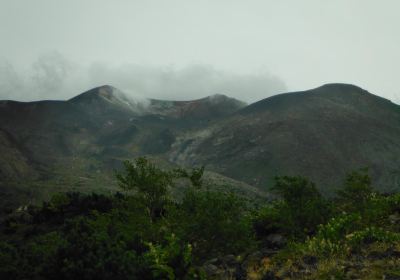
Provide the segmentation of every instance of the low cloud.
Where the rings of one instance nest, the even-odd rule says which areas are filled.
[[[76,86],[84,84],[84,77],[76,75],[76,71],[81,72],[81,68],[66,59],[60,53],[55,52],[46,54],[40,57],[27,68],[17,67],[8,61],[0,61],[0,99],[6,99],[22,101],[29,101],[47,99],[65,99],[75,94]]]
[[[108,84],[118,88],[134,97],[166,99],[171,100],[188,100],[198,98],[217,93],[225,94],[247,102],[253,102],[284,91],[286,87],[283,81],[277,77],[265,72],[244,75],[220,70],[208,65],[190,65],[182,68],[178,68],[170,66],[160,67],[132,64],[113,66],[98,62],[87,65],[81,65],[68,60],[57,52],[41,56],[30,66],[26,69],[18,69],[9,62],[0,62],[0,99],[10,99],[24,101],[29,101],[41,99],[68,99],[84,91],[97,86]]]

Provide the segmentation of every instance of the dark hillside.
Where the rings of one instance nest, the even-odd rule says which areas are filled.
[[[387,191],[400,187],[400,114],[400,106],[394,104],[389,101],[371,94],[356,86],[341,84],[329,84],[312,90],[278,95],[259,101],[244,108],[231,117],[203,131],[202,136],[195,139],[188,136],[170,157],[179,163],[206,164],[217,171],[237,179],[261,186],[269,185],[275,175],[286,174],[296,175],[300,174],[310,177],[328,193],[338,183],[336,178],[343,176],[347,171],[361,167],[369,167],[378,186]]]

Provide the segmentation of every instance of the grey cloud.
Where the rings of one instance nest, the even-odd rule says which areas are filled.
[[[14,99],[26,101],[41,99],[67,99],[93,87],[105,84],[110,84],[136,98],[153,98],[173,100],[187,100],[199,98],[212,94],[221,93],[248,102],[252,102],[285,91],[286,87],[282,80],[266,72],[262,72],[251,74],[241,74],[219,70],[210,65],[193,64],[182,68],[170,66],[147,66],[136,64],[128,64],[113,66],[101,62],[93,63],[88,66],[78,64],[68,60],[58,53],[50,53],[40,57],[27,69],[16,69],[9,63],[3,63],[0,69],[0,99]]]
[[[220,93],[228,95],[249,102],[258,100],[286,90],[286,86],[282,80],[267,73],[250,74],[244,75],[222,71],[208,65],[192,65],[179,69],[172,67],[153,67],[130,64],[114,68],[98,65],[94,65],[90,68],[89,73],[92,84],[105,82],[114,85],[122,90],[136,95],[154,98],[185,100],[204,97],[211,94]]]
[[[20,97],[17,93],[21,91],[22,82],[19,77],[13,66],[13,65],[6,61],[2,61],[1,63],[0,61],[0,85],[1,91],[0,95],[1,99],[21,98]]]
[[[37,61],[33,63],[32,67],[33,73],[32,77],[32,81],[39,91],[46,93],[56,92],[62,90],[64,81],[68,78],[69,73],[73,71],[71,63],[67,60],[60,54],[56,52],[53,52],[40,56]]]
[[[70,90],[74,88],[72,76],[73,70],[73,64],[67,60],[60,54],[56,52],[52,52],[41,56],[31,65],[25,68],[21,68],[16,67],[8,61],[0,61],[0,99],[8,99],[22,101],[28,101],[46,99],[63,99],[71,95]]]

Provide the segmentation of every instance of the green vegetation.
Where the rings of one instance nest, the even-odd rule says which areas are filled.
[[[109,196],[93,194],[87,195],[76,193],[57,194],[40,207],[30,206],[24,211],[19,211],[9,215],[2,225],[2,233],[0,275],[1,279],[70,279],[75,277],[81,279],[201,279],[205,277],[200,265],[207,259],[227,253],[238,253],[248,250],[253,242],[250,221],[247,208],[244,201],[231,194],[201,190],[202,167],[191,172],[183,170],[163,171],[144,158],[139,158],[134,163],[126,162],[124,172],[117,175],[120,187],[124,192]],[[169,191],[174,179],[188,178],[188,184],[193,184],[184,195],[182,202],[178,203],[171,199]]]
[[[276,183],[272,190],[282,198],[282,201],[278,202],[275,207],[281,217],[286,217],[281,221],[280,228],[294,238],[302,238],[315,232],[318,225],[324,222],[329,215],[329,207],[328,203],[321,195],[313,183],[302,177],[289,177],[285,176],[283,177],[276,178]]]
[[[330,200],[323,197],[313,183],[302,177],[278,177],[272,190],[278,198],[260,207],[232,193],[225,193],[204,187],[202,178],[204,167],[191,170],[178,169],[166,171],[161,169],[145,158],[139,158],[133,162],[125,162],[125,170],[116,176],[122,192],[113,195],[95,194],[82,194],[75,192],[57,194],[40,206],[31,205],[7,215],[1,224],[0,233],[0,279],[253,279],[348,279],[354,277],[360,279],[380,279],[400,275],[400,194],[386,195],[374,192],[366,169],[349,173],[334,199]],[[174,200],[170,192],[177,181],[188,184],[180,201]]]

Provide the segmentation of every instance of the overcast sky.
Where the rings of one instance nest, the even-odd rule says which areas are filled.
[[[60,99],[71,97],[92,87],[104,84],[111,84],[131,94],[148,97],[174,99],[192,99],[216,93],[223,93],[250,102],[281,92],[309,89],[330,82],[342,82],[356,84],[376,94],[400,103],[399,71],[400,67],[400,0],[334,0],[330,1],[310,0],[150,0],[0,0],[0,99],[34,100],[39,98]]]

